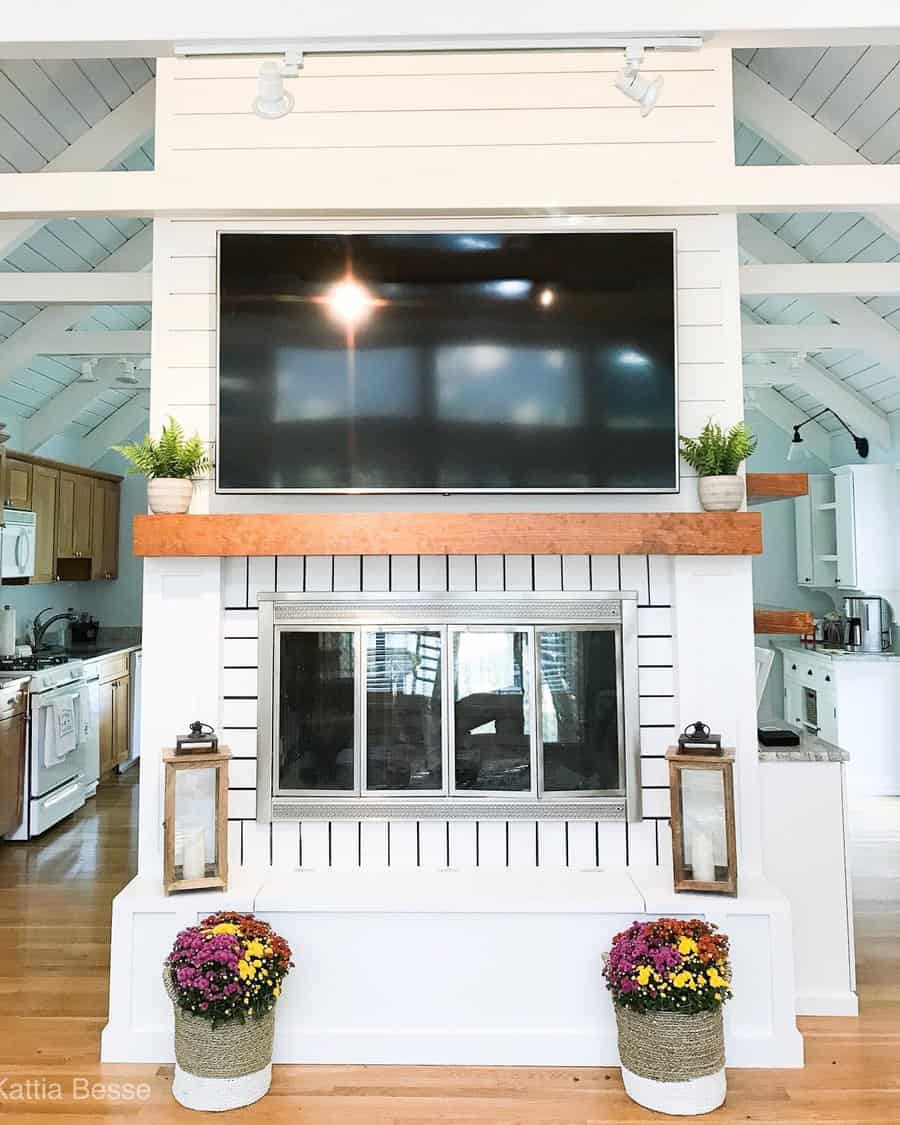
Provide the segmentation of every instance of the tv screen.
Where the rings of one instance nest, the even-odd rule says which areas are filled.
[[[676,491],[678,487],[674,250],[673,232],[585,233],[482,233],[290,234],[221,233],[219,251],[219,396],[218,487],[220,491],[500,491]]]

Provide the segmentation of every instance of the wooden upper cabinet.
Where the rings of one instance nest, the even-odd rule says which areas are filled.
[[[36,537],[35,560],[35,572],[30,581],[34,584],[49,583],[55,580],[57,511],[60,471],[36,464],[33,468],[32,499],[32,508],[35,514],[35,531]]]
[[[90,558],[93,544],[93,524],[92,519],[94,478],[83,474],[62,471],[59,475],[59,498],[57,516],[57,558]]]
[[[6,506],[26,510],[32,508],[32,480],[33,464],[13,457],[8,457],[6,461],[5,490],[3,501]]]
[[[119,511],[120,489],[118,483],[98,478],[93,481],[92,518],[91,579],[116,579],[118,575]]]

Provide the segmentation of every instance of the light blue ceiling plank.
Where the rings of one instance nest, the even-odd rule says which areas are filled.
[[[72,60],[42,59],[37,63],[91,127],[109,114],[109,106],[84,74]]]
[[[84,134],[88,127],[87,122],[33,59],[6,60],[0,67],[6,75],[64,138],[70,144]]]
[[[106,103],[110,109],[115,108],[128,98],[132,92],[127,84],[108,59],[80,59],[77,64]]]

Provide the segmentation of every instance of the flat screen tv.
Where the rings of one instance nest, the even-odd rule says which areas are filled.
[[[219,418],[217,488],[229,492],[674,492],[678,487],[674,234],[670,232],[519,233],[473,231],[440,233],[299,234],[220,233],[219,246]]]

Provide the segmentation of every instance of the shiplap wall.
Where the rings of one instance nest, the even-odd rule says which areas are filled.
[[[223,661],[222,737],[232,750],[229,803],[230,862],[235,865],[314,866],[545,866],[604,867],[629,863],[644,865],[670,862],[668,774],[663,756],[674,737],[676,716],[671,559],[655,556],[336,556],[228,558],[222,561]],[[265,591],[533,591],[558,590],[637,590],[642,795],[646,820],[642,823],[475,820],[426,821],[352,820],[256,823],[257,627],[256,594]]]
[[[613,85],[623,60],[620,50],[308,55],[301,76],[286,82],[296,101],[293,111],[279,120],[261,120],[252,113],[261,58],[159,59],[157,81],[156,168],[179,178],[226,177],[259,183],[259,213],[265,213],[266,183],[291,179],[299,211],[496,207],[500,208],[590,206],[591,186],[607,176],[664,177],[700,161],[711,170],[733,162],[733,139],[730,50],[708,47],[698,52],[651,52],[647,71],[665,73],[665,83],[655,112],[646,118]]]

